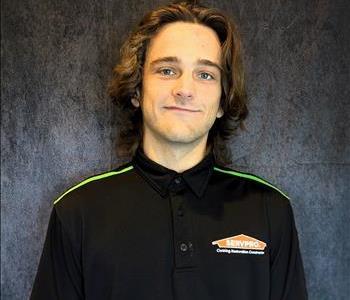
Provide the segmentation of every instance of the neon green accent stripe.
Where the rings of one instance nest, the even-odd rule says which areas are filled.
[[[128,171],[134,168],[132,167],[134,166],[130,166],[128,167],[118,171],[113,171],[91,177],[83,181],[69,189],[67,191],[54,201],[54,205],[55,204],[58,202],[66,195],[77,188],[78,188],[90,182],[98,180],[115,175],[117,175]]]
[[[224,173],[229,174],[236,176],[245,178],[256,181],[260,183],[264,184],[278,191],[279,192],[288,199],[290,199],[288,196],[279,189],[273,185],[266,181],[256,176],[239,172],[238,172],[231,170],[232,171],[225,170],[215,167],[214,166],[214,170]]]

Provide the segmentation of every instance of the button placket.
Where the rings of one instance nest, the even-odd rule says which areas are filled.
[[[179,194],[172,192],[170,195],[170,202],[172,207],[173,219],[172,217],[173,222],[174,246],[175,262],[175,266],[177,269],[182,268],[194,267],[194,259],[193,255],[194,249],[192,241],[192,231],[191,224],[188,213],[186,213],[186,207],[183,193]]]

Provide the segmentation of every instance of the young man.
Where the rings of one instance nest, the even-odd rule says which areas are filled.
[[[231,134],[247,114],[242,70],[240,60],[240,45],[236,27],[220,12],[197,5],[181,3],[157,9],[146,16],[123,46],[121,60],[115,69],[115,75],[110,88],[110,93],[117,103],[121,118],[120,149],[133,154],[132,160],[112,171],[91,177],[72,187],[55,201],[42,256],[32,293],[31,299],[241,299],[299,299],[307,299],[302,262],[299,249],[297,233],[289,200],[278,188],[257,176],[232,170],[217,163],[225,160],[222,141]]]

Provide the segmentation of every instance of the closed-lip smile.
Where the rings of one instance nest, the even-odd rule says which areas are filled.
[[[188,109],[174,106],[167,106],[164,108],[178,111],[193,112],[199,112],[199,110]]]

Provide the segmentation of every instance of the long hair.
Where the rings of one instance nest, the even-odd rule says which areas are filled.
[[[222,117],[216,119],[208,134],[207,146],[211,147],[217,163],[224,165],[231,164],[231,153],[227,142],[231,136],[235,135],[238,128],[245,129],[243,121],[248,115],[246,90],[241,55],[241,41],[236,24],[223,13],[214,8],[209,8],[195,3],[179,2],[160,7],[146,14],[132,33],[127,37],[120,50],[120,60],[113,70],[113,76],[108,87],[108,92],[116,106],[118,130],[117,139],[117,155],[123,157],[132,157],[138,145],[142,145],[142,110],[133,106],[130,99],[142,96],[142,73],[146,55],[146,51],[151,40],[164,25],[178,21],[194,23],[204,25],[214,30],[219,38],[222,51],[222,71],[221,82],[222,90],[220,104],[224,112]]]

